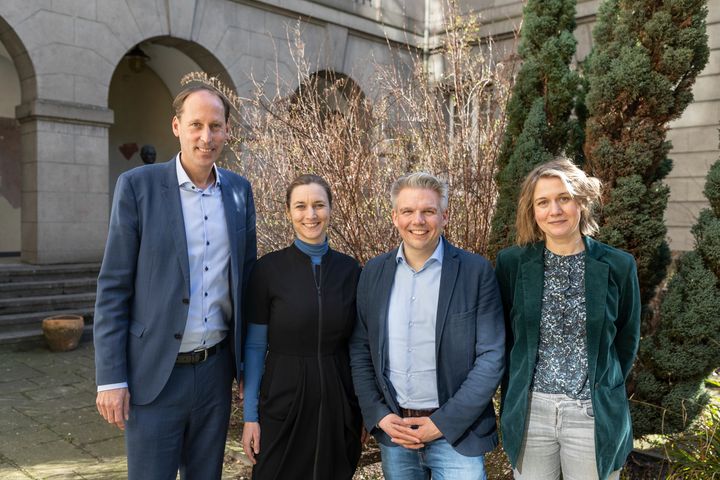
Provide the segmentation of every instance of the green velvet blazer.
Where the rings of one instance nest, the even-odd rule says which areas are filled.
[[[585,269],[585,284],[588,363],[591,396],[595,418],[595,439],[596,463],[600,479],[606,479],[610,473],[621,468],[632,448],[632,426],[625,383],[636,356],[640,334],[640,294],[635,261],[632,255],[583,236],[586,252]],[[544,278],[543,241],[523,247],[510,247],[499,252],[496,264],[496,273],[499,283],[506,321],[506,372],[502,387],[501,422],[503,446],[513,466],[517,465],[526,431],[529,392],[534,372],[537,356]]]

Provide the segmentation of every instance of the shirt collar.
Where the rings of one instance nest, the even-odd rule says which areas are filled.
[[[423,266],[420,270],[424,269],[431,261],[435,260],[441,265],[442,265],[444,254],[443,242],[443,238],[441,236],[438,242],[438,244],[432,255],[427,259]],[[407,264],[403,251],[403,244],[401,244],[396,255],[396,264],[402,262]]]
[[[178,181],[178,185],[182,186],[186,184],[194,185],[194,184],[184,169],[181,164],[180,157],[181,153],[178,153],[176,157],[176,170]],[[214,186],[221,186],[221,178],[219,170],[215,164],[213,164],[213,170],[215,179],[214,183],[207,187],[208,190]]]

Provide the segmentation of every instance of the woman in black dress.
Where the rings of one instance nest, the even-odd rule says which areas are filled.
[[[257,262],[251,276],[248,295],[248,332],[245,350],[244,415],[243,448],[253,463],[253,478],[259,480],[315,479],[339,480],[352,478],[360,456],[361,417],[352,385],[347,344],[355,322],[355,294],[360,268],[357,260],[329,248],[326,234],[331,212],[332,197],[329,186],[322,178],[314,175],[302,175],[291,183],[286,192],[286,211],[295,231],[296,239],[289,247],[266,255]]]

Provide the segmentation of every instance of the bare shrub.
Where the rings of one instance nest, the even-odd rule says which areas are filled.
[[[292,233],[284,211],[285,187],[299,174],[314,173],[324,177],[333,189],[333,213],[329,234],[333,248],[348,253],[364,263],[372,257],[396,247],[399,242],[390,219],[389,187],[396,178],[409,171],[424,170],[443,177],[450,183],[450,222],[446,234],[451,241],[463,248],[485,254],[496,193],[495,164],[505,120],[504,110],[511,87],[511,78],[506,69],[493,58],[492,42],[480,39],[478,18],[472,15],[461,17],[454,5],[449,5],[445,33],[439,46],[433,51],[387,45],[394,60],[390,65],[374,64],[374,98],[368,98],[349,76],[329,71],[313,71],[304,54],[301,29],[297,28],[287,36],[296,73],[296,89],[288,85],[279,88],[283,81],[278,73],[271,89],[257,81],[254,98],[241,99],[215,79],[196,71],[183,78],[182,83],[201,82],[215,86],[235,107],[231,147],[239,161],[232,167],[250,178],[255,193],[259,251],[263,253],[284,247],[291,241]],[[428,68],[430,58],[443,67],[432,71]]]

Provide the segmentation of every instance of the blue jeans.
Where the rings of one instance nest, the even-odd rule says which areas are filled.
[[[386,480],[444,480],[487,480],[484,465],[484,456],[467,457],[457,453],[443,437],[426,444],[423,448],[416,450],[407,449],[400,446],[388,446],[380,444],[382,460],[382,469]]]

